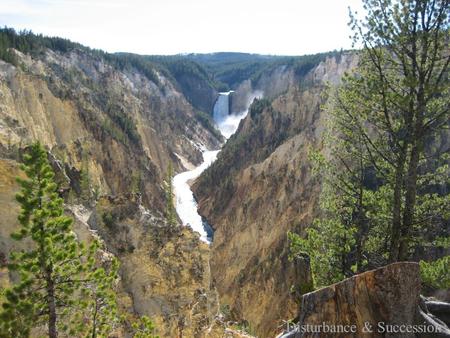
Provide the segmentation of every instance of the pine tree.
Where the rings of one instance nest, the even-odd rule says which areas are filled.
[[[88,329],[85,335],[92,338],[99,337],[105,337],[118,325],[119,319],[116,297],[115,285],[118,279],[118,275],[119,263],[115,257],[108,262],[107,266],[94,269],[88,275],[88,282],[82,292],[84,302],[82,302],[84,311],[80,312],[85,316],[77,321],[80,325],[79,330]],[[97,248],[94,246],[92,252]]]
[[[56,192],[57,187],[53,180],[54,174],[48,162],[46,152],[41,144],[37,142],[29,147],[24,157],[24,163],[21,167],[28,179],[18,179],[21,189],[16,198],[21,206],[21,211],[18,219],[21,226],[20,230],[12,235],[15,240],[25,242],[29,249],[11,253],[9,269],[17,275],[18,280],[13,287],[5,292],[6,301],[1,314],[1,332],[4,337],[28,337],[32,328],[47,328],[49,338],[57,337],[59,330],[67,330],[73,335],[76,331],[75,327],[68,324],[71,318],[81,309],[80,289],[96,284],[96,295],[105,288],[98,282],[108,280],[101,270],[96,270],[94,256],[97,246],[91,246],[88,252],[72,230],[72,219],[63,214],[63,201]]]
[[[425,190],[420,186],[421,176],[428,166],[427,159],[438,156],[429,152],[427,145],[435,143],[442,129],[448,126],[449,114],[449,94],[448,67],[450,63],[450,56],[448,52],[449,30],[449,0],[417,0],[411,1],[389,0],[363,0],[367,15],[363,21],[359,21],[352,15],[351,20],[357,41],[361,41],[364,46],[356,76],[347,80],[346,102],[341,105],[341,111],[359,122],[359,136],[364,138],[367,151],[381,158],[383,163],[373,160],[373,165],[377,170],[378,175],[391,185],[392,189],[389,260],[393,261],[409,259],[413,246],[417,224],[427,222],[417,214],[422,201],[426,203],[430,201],[429,197],[423,198],[419,195]]]
[[[310,258],[316,284],[322,285],[334,282],[354,272],[383,265],[389,262],[409,259],[415,250],[426,250],[437,236],[448,236],[443,226],[450,218],[449,208],[450,196],[447,192],[449,165],[448,149],[443,153],[438,150],[441,136],[448,136],[442,131],[449,123],[449,95],[448,67],[450,60],[448,49],[448,1],[432,1],[362,0],[368,13],[363,23],[352,17],[353,28],[365,47],[359,54],[359,65],[352,73],[345,75],[339,88],[332,94],[323,112],[331,122],[324,140],[328,151],[319,164],[323,186],[320,202],[321,213],[308,230],[305,238],[290,233],[292,254],[306,253]]]

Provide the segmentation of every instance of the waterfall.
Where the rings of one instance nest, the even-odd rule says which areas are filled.
[[[234,91],[230,91],[226,92],[219,93],[219,95],[214,106],[213,113],[213,117],[216,124],[223,136],[227,139],[234,134],[238,127],[241,120],[247,115],[248,109],[244,111],[236,113],[230,113],[230,95]],[[259,98],[263,96],[262,91],[254,91],[247,94],[247,109],[255,98]]]
[[[208,150],[202,146],[200,148],[203,154],[203,160],[202,164],[192,170],[180,173],[174,177],[172,182],[176,201],[175,205],[178,215],[181,220],[183,225],[187,225],[200,234],[200,239],[208,243],[212,241],[213,232],[211,226],[198,214],[197,207],[197,203],[190,188],[190,183],[196,178],[210,165],[215,161],[220,150]],[[222,135],[227,139],[237,130],[240,120],[244,118],[247,114],[248,110],[235,114],[230,114],[230,96],[232,91],[219,93],[219,94],[213,109],[213,119]],[[249,106],[255,97],[263,96],[260,92],[251,93],[248,105]]]
[[[213,117],[214,121],[218,124],[227,118],[229,114],[229,102],[230,94],[233,92],[229,91],[231,92],[223,92],[219,93],[219,95],[214,106],[213,111]]]

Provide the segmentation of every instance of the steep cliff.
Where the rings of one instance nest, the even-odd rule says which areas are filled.
[[[135,67],[120,67],[103,55],[76,48],[65,52],[44,48],[35,53],[25,54],[15,50],[16,65],[0,61],[0,162],[1,182],[0,257],[1,263],[0,278],[1,286],[9,284],[9,277],[3,268],[8,259],[9,252],[18,246],[8,235],[17,227],[18,206],[13,197],[18,187],[13,177],[21,175],[18,165],[24,146],[38,139],[47,147],[52,165],[56,172],[61,195],[65,197],[68,212],[75,218],[75,231],[80,239],[89,240],[98,235],[109,251],[121,260],[119,304],[131,317],[135,313],[148,315],[155,320],[160,336],[173,337],[182,333],[189,337],[218,336],[224,332],[225,326],[215,321],[218,306],[216,294],[210,286],[209,267],[209,249],[190,228],[178,226],[168,227],[164,214],[167,202],[164,187],[169,163],[173,162],[176,172],[183,169],[180,158],[197,165],[202,159],[198,144],[213,148],[219,147],[220,140],[198,120],[196,110],[179,90],[179,85],[155,68],[155,78]]]
[[[301,230],[310,223],[315,212],[320,185],[313,179],[308,161],[308,149],[319,144],[321,132],[324,128],[319,106],[324,102],[322,95],[326,81],[337,83],[344,72],[355,66],[357,58],[351,54],[344,54],[338,57],[327,58],[303,74],[287,67],[277,69],[265,77],[269,82],[263,86],[264,75],[260,86],[266,97],[277,96],[272,101],[264,100],[254,102],[247,116],[240,125],[237,133],[230,138],[219,155],[217,161],[198,179],[193,188],[199,203],[200,211],[214,227],[215,235],[212,247],[211,270],[213,281],[219,292],[222,304],[228,305],[235,319],[249,322],[254,331],[261,337],[271,337],[283,318],[287,318],[296,312],[295,296],[309,289],[311,283],[307,263],[302,261],[288,262],[287,230]],[[284,80],[273,82],[278,76]],[[279,85],[271,87],[272,82]]]
[[[190,103],[197,109],[206,113],[212,112],[214,104],[218,94],[216,87],[221,86],[213,78],[213,77],[208,71],[195,61],[183,56],[149,56],[144,58],[163,66],[167,70],[166,74],[170,76],[174,81],[179,89]]]
[[[21,55],[21,68],[1,62],[1,119],[2,123],[0,144],[6,151],[11,151],[34,139],[39,139],[67,164],[79,171],[84,157],[93,183],[103,192],[112,193],[129,190],[132,177],[140,175],[145,204],[160,209],[161,192],[150,186],[159,184],[170,159],[177,161],[174,152],[197,164],[201,159],[200,152],[192,143],[201,143],[213,148],[218,145],[218,140],[195,119],[194,109],[166,78],[158,74],[159,84],[154,83],[137,70],[120,71],[100,57],[76,50],[63,54],[48,49],[40,58],[36,59]]]

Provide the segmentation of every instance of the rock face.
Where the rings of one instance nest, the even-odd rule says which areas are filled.
[[[271,337],[283,319],[291,317],[297,310],[295,293],[307,291],[311,284],[307,262],[292,262],[288,261],[289,247],[286,234],[289,230],[300,231],[310,224],[314,215],[320,187],[312,176],[308,158],[309,147],[320,145],[320,137],[324,124],[320,111],[325,81],[337,82],[344,72],[352,68],[356,63],[355,55],[345,54],[338,58],[328,58],[301,78],[293,81],[286,91],[280,95],[270,104],[253,109],[241,123],[237,133],[230,138],[213,165],[203,173],[193,187],[199,204],[200,211],[214,227],[215,231],[211,261],[211,273],[221,298],[221,303],[229,306],[235,319],[247,321],[259,337]],[[290,69],[285,69],[281,74],[288,74]]]
[[[290,87],[296,79],[293,69],[284,65],[271,69],[265,72],[255,81],[247,80],[243,81],[236,89],[233,93],[231,103],[230,111],[233,113],[238,113],[245,110],[253,100],[255,96],[261,97],[263,96],[267,98],[274,98],[279,95]]]
[[[119,297],[120,306],[129,315],[144,314],[154,318],[161,337],[175,337],[182,334],[189,337],[201,337],[212,331],[211,337],[219,336],[226,328],[214,323],[218,305],[216,294],[210,286],[209,249],[190,228],[177,226],[170,228],[164,221],[166,198],[164,187],[168,164],[173,161],[176,172],[183,169],[178,156],[194,164],[201,162],[201,152],[196,145],[200,143],[212,149],[219,146],[220,141],[196,119],[196,111],[176,85],[159,73],[157,84],[137,69],[120,69],[98,55],[75,49],[65,53],[45,49],[32,57],[17,52],[20,68],[0,60],[0,288],[9,284],[9,277],[5,268],[10,251],[22,248],[9,237],[17,226],[18,205],[13,198],[18,189],[15,176],[20,175],[19,162],[24,146],[38,139],[46,147],[68,209],[67,213],[75,217],[74,230],[80,239],[88,241],[94,236],[100,236],[109,251],[117,256],[121,262],[121,291]],[[111,222],[105,225],[103,216],[112,212]]]
[[[218,147],[219,141],[195,119],[195,109],[167,78],[158,74],[159,84],[155,83],[137,70],[120,70],[99,57],[77,50],[65,53],[47,50],[36,59],[18,53],[23,66],[17,68],[0,60],[0,147],[4,155],[11,156],[22,146],[38,139],[53,152],[55,156],[75,174],[83,169],[89,173],[91,183],[103,194],[118,194],[129,191],[132,186],[143,193],[143,204],[154,210],[163,210],[164,193],[159,185],[165,176],[169,161],[174,161],[176,171],[182,168],[174,152],[194,163],[199,163],[202,159],[200,152],[192,143],[201,143],[211,148]]]
[[[131,297],[133,310],[140,315],[151,314],[161,336],[166,337],[176,337],[180,336],[199,337],[214,323],[215,316],[218,312],[217,294],[210,288],[209,249],[189,227],[171,226],[163,219],[156,217],[140,205],[133,196],[124,196],[120,197],[101,197],[87,221],[91,229],[95,230],[104,241],[109,251],[121,260],[121,275],[124,292]]]
[[[416,315],[419,302],[421,284],[418,263],[394,263],[385,267],[363,273],[328,287],[304,295],[301,302],[298,326],[305,328],[307,324],[311,327],[320,326],[324,323],[332,327],[344,326],[356,332],[338,333],[328,333],[326,337],[415,337],[415,334],[403,334],[382,332],[383,328],[387,330],[388,326],[412,325],[416,323]],[[290,337],[315,337],[322,335],[311,332],[297,333]]]

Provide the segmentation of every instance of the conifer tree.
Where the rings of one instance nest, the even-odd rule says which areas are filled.
[[[118,279],[118,275],[119,263],[117,259],[113,258],[108,262],[107,266],[94,269],[88,275],[88,282],[82,290],[83,299],[82,303],[84,311],[80,313],[85,316],[76,321],[80,324],[79,330],[87,329],[86,336],[93,338],[98,337],[106,337],[117,325],[119,321],[118,308],[117,309],[115,286]],[[97,246],[90,247],[93,253]]]
[[[449,122],[449,92],[448,69],[450,58],[448,46],[449,36],[449,2],[445,0],[432,1],[428,0],[362,0],[367,14],[362,22],[351,16],[351,24],[357,38],[365,47],[358,53],[359,65],[351,74],[346,74],[326,105],[324,113],[332,123],[331,142],[325,140],[329,152],[320,164],[323,186],[320,215],[306,232],[306,239],[294,234],[289,235],[293,254],[304,253],[309,254],[315,281],[322,285],[334,282],[352,273],[392,262],[411,259],[413,253],[427,250],[437,236],[448,236],[444,226],[450,218],[448,189],[449,153],[440,138],[449,136],[445,130]]]
[[[389,261],[408,260],[412,253],[417,224],[427,222],[417,214],[424,199],[420,195],[425,190],[421,186],[421,176],[428,165],[427,161],[433,154],[427,153],[427,145],[435,143],[442,129],[448,127],[449,113],[449,94],[448,67],[450,63],[450,56],[448,47],[449,35],[449,0],[413,0],[409,1],[391,0],[362,0],[367,13],[364,21],[357,20],[352,14],[351,23],[357,41],[363,42],[364,47],[356,76],[346,80],[346,101],[340,106],[340,110],[359,123],[359,135],[365,139],[366,150],[382,159],[382,166],[378,160],[372,161],[378,175],[391,185],[393,190],[389,245]],[[423,202],[428,203],[429,197]],[[427,215],[427,219],[433,218]]]
[[[54,174],[48,162],[46,151],[38,141],[29,147],[24,157],[24,162],[21,167],[28,179],[18,179],[21,189],[16,198],[21,206],[21,211],[18,218],[21,228],[11,235],[15,240],[25,242],[29,249],[11,253],[9,270],[16,274],[18,280],[13,287],[5,292],[5,301],[1,315],[1,334],[6,337],[28,337],[32,328],[46,328],[49,338],[58,337],[58,330],[68,330],[73,336],[75,328],[68,325],[69,320],[81,307],[80,288],[89,285],[94,285],[92,277],[97,277],[97,282],[106,280],[101,270],[96,272],[94,256],[96,246],[92,246],[88,252],[72,230],[72,219],[63,214],[63,201],[56,192],[57,186],[53,180]],[[103,284],[97,284],[96,290],[103,292]]]

